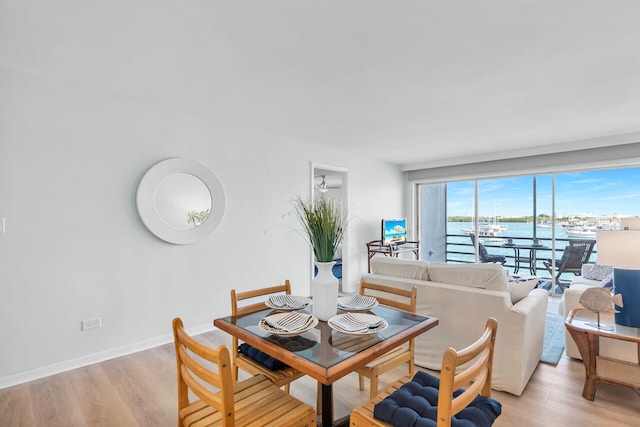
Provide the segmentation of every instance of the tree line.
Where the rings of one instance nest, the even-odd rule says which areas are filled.
[[[506,223],[529,223],[533,222],[533,214],[528,216],[512,217],[498,217],[497,222]],[[471,216],[450,216],[446,218],[448,222],[473,222],[474,218]],[[551,223],[551,216],[547,214],[540,214],[536,217],[538,223],[544,222]],[[494,222],[494,217],[492,216],[478,216],[478,222]],[[555,221],[565,221],[569,218],[563,217],[558,217]]]

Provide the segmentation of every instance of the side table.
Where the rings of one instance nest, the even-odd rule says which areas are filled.
[[[529,270],[532,275],[536,275],[537,269],[537,251],[542,250],[551,250],[551,248],[543,245],[523,244],[506,243],[500,246],[504,248],[512,248],[514,251],[514,268],[513,273],[517,273],[522,265],[520,264],[528,264]],[[529,250],[529,255],[525,256],[521,255],[520,250]]]
[[[586,378],[582,396],[589,400],[594,400],[597,384],[602,383],[612,384],[628,388],[640,392],[640,336],[640,329],[615,324],[613,313],[600,313],[600,324],[609,328],[597,328],[597,314],[582,308],[578,308],[571,311],[565,321],[565,327],[574,340],[582,357],[585,368]],[[638,359],[635,363],[604,357],[599,354],[599,337],[605,337],[618,340],[633,342],[638,345]],[[613,330],[609,330],[612,326]]]
[[[381,240],[375,240],[367,243],[366,242],[368,254],[368,272],[371,272],[370,262],[372,257],[376,254],[381,254],[392,257],[398,257],[398,254],[404,252],[412,252],[415,256],[416,260],[419,259],[419,241],[407,241],[401,245],[393,244],[383,244]]]

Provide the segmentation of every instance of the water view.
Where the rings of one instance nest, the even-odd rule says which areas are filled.
[[[515,253],[513,247],[503,247],[511,239],[514,244],[521,245],[530,245],[534,243],[534,234],[533,223],[512,222],[489,223],[493,230],[501,230],[492,235],[481,235],[480,241],[491,255],[502,255],[508,258],[505,268],[513,273],[514,257]],[[472,242],[469,233],[473,228],[473,222],[447,222],[448,244],[448,262],[474,262],[474,256]],[[572,236],[566,232],[565,226],[559,224],[555,226],[556,258],[560,258],[565,247]],[[539,244],[552,249],[553,231],[552,227],[545,224],[535,228],[535,238],[539,240]],[[536,253],[537,263],[537,275],[541,277],[551,277],[544,267],[541,260],[548,260],[552,258],[552,253],[551,249],[537,249]],[[529,274],[528,267],[519,270],[519,274]],[[597,256],[594,251],[589,262],[595,262]],[[587,240],[592,237],[582,237]]]

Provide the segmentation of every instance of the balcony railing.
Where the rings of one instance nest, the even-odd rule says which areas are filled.
[[[520,249],[520,261],[516,257],[516,252],[512,246],[504,246],[510,239],[514,245],[530,245],[534,244],[533,237],[512,236],[500,234],[499,238],[479,238],[490,255],[502,255],[507,259],[504,268],[511,274],[519,267],[517,274],[531,274],[533,270],[538,277],[551,280],[551,276],[542,261],[552,261],[552,238],[537,238],[539,244],[547,248],[536,249],[536,257],[534,269],[527,263],[523,263],[524,258],[528,258],[530,254],[530,249]],[[446,263],[475,263],[474,246],[468,234],[447,234],[446,257]],[[556,259],[560,259],[570,239],[566,238],[556,238]],[[570,273],[561,275],[561,281],[570,281],[574,276]],[[589,262],[594,262],[596,253],[594,249]]]

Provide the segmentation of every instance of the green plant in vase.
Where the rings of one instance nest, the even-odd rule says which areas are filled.
[[[342,240],[346,223],[346,218],[340,204],[335,200],[323,196],[314,200],[297,197],[294,202],[295,211],[313,250],[317,262],[332,262],[336,252]]]
[[[337,312],[337,303],[339,282],[332,272],[332,268],[335,263],[334,256],[343,238],[346,222],[346,218],[341,205],[337,200],[321,196],[314,200],[309,200],[298,197],[293,202],[296,213],[315,256],[318,273],[311,282],[311,293],[313,301],[312,309],[314,314],[319,320],[326,321]]]

